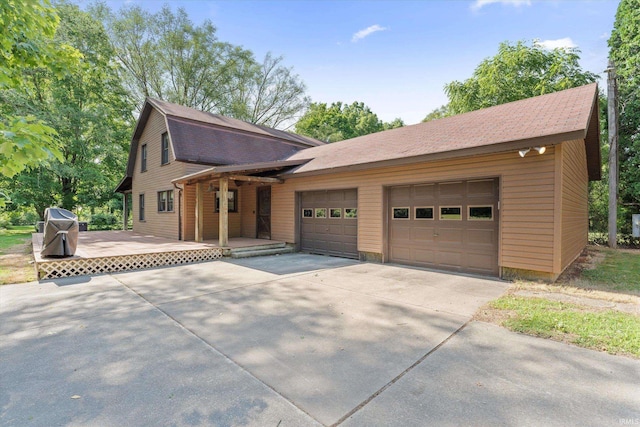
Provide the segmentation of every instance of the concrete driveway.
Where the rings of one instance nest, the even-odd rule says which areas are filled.
[[[615,424],[623,419],[640,419],[640,362],[519,335],[479,322],[466,323],[478,307],[505,292],[506,283],[386,265],[360,263],[336,258],[294,254],[283,256],[216,262],[0,288],[0,425],[177,425],[194,426],[271,425],[275,426],[328,425],[523,424]]]

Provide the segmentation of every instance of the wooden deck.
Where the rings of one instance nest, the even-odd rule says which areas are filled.
[[[32,236],[33,251],[38,278],[39,280],[82,275],[90,275],[171,265],[176,265],[217,259],[230,254],[233,249],[240,248],[261,247],[284,243],[271,240],[244,238],[231,238],[227,247],[222,248],[217,245],[217,241],[193,242],[178,241],[126,231],[95,231],[79,233],[76,254],[71,257],[41,257],[40,253],[42,246],[43,234],[35,232]]]

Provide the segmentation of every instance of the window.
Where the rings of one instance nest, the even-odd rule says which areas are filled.
[[[313,210],[311,209],[304,209],[303,208],[302,213],[303,218],[312,218],[313,216]]]
[[[173,190],[168,190],[166,191],[162,191],[158,192],[158,212],[173,212]]]
[[[228,190],[228,212],[238,212],[238,189]],[[215,193],[215,212],[219,212],[220,206],[220,192],[218,189]]]
[[[167,210],[171,212],[173,212],[174,208],[174,192],[175,191],[171,190],[167,192]]]
[[[315,218],[326,218],[327,216],[327,209],[325,208],[315,208]]]
[[[415,219],[430,219],[430,220],[434,219],[434,211],[433,207],[416,207],[415,210]]]
[[[329,213],[329,217],[332,218],[341,218],[342,216],[342,209],[340,208],[330,208]]]
[[[143,144],[141,147],[141,172],[145,172],[147,169],[147,144]]]
[[[161,158],[161,165],[168,164],[169,162],[169,142],[168,133],[164,133],[163,135],[162,133]]]
[[[440,207],[440,220],[462,220],[461,207],[459,206],[456,206],[452,207]]]
[[[393,215],[393,219],[409,219],[409,208],[407,207],[395,207],[393,208],[392,209]]]
[[[344,211],[344,215],[345,219],[356,219],[357,217],[357,208],[345,208]]]
[[[493,220],[493,206],[469,206],[468,219],[470,220],[489,221]]]
[[[140,194],[139,197],[139,219],[140,221],[144,221],[145,219],[145,196],[144,194]]]

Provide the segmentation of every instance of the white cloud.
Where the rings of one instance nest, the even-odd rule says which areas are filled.
[[[376,24],[371,26],[370,26],[357,32],[353,35],[351,40],[352,42],[356,42],[376,32],[383,31],[387,30],[388,28]]]
[[[570,37],[560,38],[562,39],[550,40],[545,40],[541,41],[539,40],[535,42],[543,48],[549,50],[560,48],[560,49],[565,48],[576,48],[577,46]]]
[[[472,10],[478,10],[485,6],[493,4],[499,4],[513,6],[517,7],[524,6],[531,6],[531,0],[475,0],[471,7]]]

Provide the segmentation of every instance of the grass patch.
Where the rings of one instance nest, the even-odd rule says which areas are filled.
[[[584,280],[600,287],[604,285],[611,290],[618,291],[631,291],[640,292],[640,252],[630,251],[612,250],[608,249],[603,251],[605,255],[604,260],[591,270],[583,270],[581,277]]]
[[[502,325],[514,331],[570,343],[583,347],[605,351],[612,354],[625,354],[640,358],[640,317],[635,315],[612,310],[596,311],[589,307],[538,298],[532,298],[507,295],[489,304],[491,308],[508,312],[508,318],[502,321]]]
[[[30,262],[32,261],[31,248],[30,243],[31,239],[31,235],[34,231],[33,226],[15,226],[5,229],[0,229],[0,285],[12,283],[20,283],[32,281],[36,279],[35,268]]]
[[[0,255],[7,253],[9,249],[11,249],[18,245],[25,245],[27,241],[31,239],[31,235],[34,231],[33,226],[12,226],[6,229],[0,229]]]

